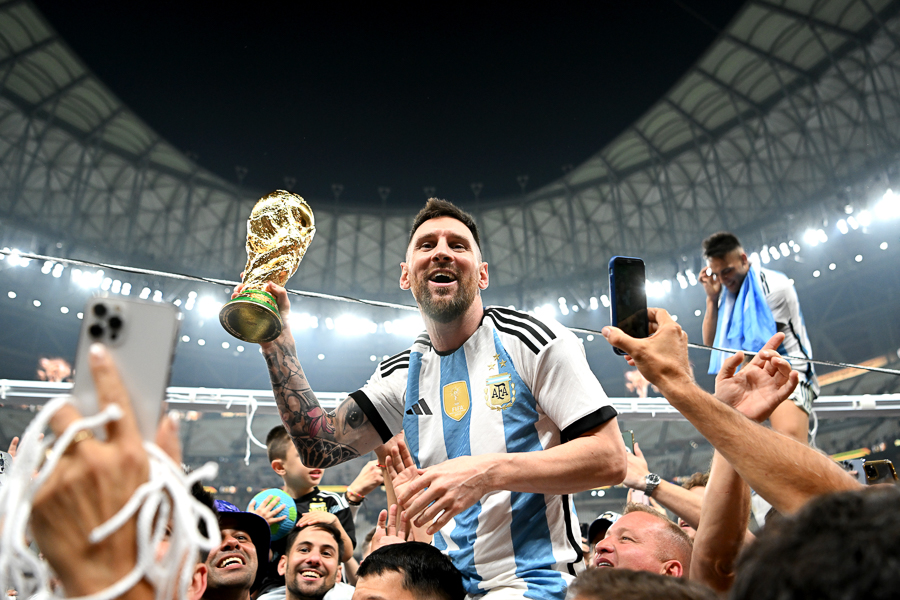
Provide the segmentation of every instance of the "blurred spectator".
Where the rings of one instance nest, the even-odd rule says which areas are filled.
[[[625,375],[626,383],[626,388],[630,391],[635,393],[640,398],[644,398],[648,397],[648,390],[650,386],[650,382],[637,370],[626,371]],[[652,386],[654,391],[658,393],[656,386]]]
[[[53,382],[66,382],[71,381],[72,369],[71,365],[65,360],[57,357],[53,358],[41,357],[39,360],[39,366],[37,370],[37,376],[40,381]]]
[[[339,582],[341,569],[340,560],[344,544],[343,533],[338,525],[327,523],[316,523],[308,525],[295,527],[286,538],[286,554],[279,559],[278,572],[284,577],[286,586],[275,588],[259,596],[256,600],[350,600],[353,593],[353,586]]]
[[[664,515],[645,505],[632,503],[627,505],[624,515],[609,527],[606,537],[596,544],[593,567],[607,567],[646,571],[676,577],[686,577],[690,571],[692,544],[686,533]]]
[[[235,505],[217,499],[215,502],[222,539],[220,546],[210,551],[206,561],[208,572],[208,585],[203,597],[208,600],[249,600],[251,591],[259,588],[265,573],[258,567],[267,563],[270,536],[269,527],[264,519],[253,513],[240,511]]]
[[[623,515],[613,511],[608,511],[601,514],[591,522],[587,529],[587,535],[585,541],[588,548],[585,554],[586,564],[591,565],[594,554],[594,549],[597,543],[605,537],[609,527],[619,519]]]
[[[716,596],[711,590],[682,578],[668,577],[650,572],[621,569],[590,569],[579,576],[570,586],[567,598],[571,600],[715,600]]]
[[[731,596],[735,600],[762,600],[788,598],[799,600],[833,600],[854,598],[870,600],[884,600],[896,598],[900,589],[900,513],[900,491],[895,485],[870,488],[827,495],[812,501],[796,515],[780,519],[775,527],[769,523],[760,534],[756,543],[745,552],[738,564],[738,572]]]
[[[358,572],[359,580],[352,600],[463,600],[466,596],[460,571],[454,567],[450,559],[433,546],[420,542],[407,542],[384,546],[372,552],[361,565]]]

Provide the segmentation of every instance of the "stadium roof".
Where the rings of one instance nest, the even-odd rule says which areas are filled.
[[[798,214],[892,166],[898,148],[897,21],[898,2],[839,0],[812,2],[750,0],[701,59],[655,106],[599,153],[552,184],[522,196],[484,200],[468,206],[482,222],[485,255],[492,264],[492,289],[509,301],[528,302],[526,290],[561,285],[589,287],[613,254],[641,254],[652,261],[692,254],[702,236],[723,228],[758,237],[761,228],[782,222],[787,211]],[[23,230],[36,235],[23,243],[57,242],[68,255],[129,261],[135,264],[232,278],[244,264],[244,222],[255,199],[269,190],[244,190],[204,170],[157,135],[104,86],[54,32],[29,1],[0,3],[0,180],[2,221],[17,231],[6,230],[5,246],[20,241]],[[301,268],[302,286],[313,290],[384,297],[395,296],[394,279],[411,216],[392,209],[386,201],[380,209],[343,209],[332,199],[309,198],[316,212],[319,232]]]

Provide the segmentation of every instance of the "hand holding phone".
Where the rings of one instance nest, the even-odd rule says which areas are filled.
[[[645,338],[649,336],[649,322],[647,308],[645,267],[643,261],[638,258],[615,256],[609,261],[610,299],[611,323],[633,338]],[[621,355],[627,354],[618,348],[612,347],[615,353]]]
[[[89,300],[83,312],[83,320],[77,352],[73,387],[74,405],[84,417],[98,413],[97,393],[89,365],[89,349],[92,344],[101,343],[106,347],[118,370],[132,403],[135,416],[143,439],[150,441],[154,440],[163,408],[181,315],[173,305],[120,298],[115,299],[99,297]],[[103,430],[93,432],[102,438]]]

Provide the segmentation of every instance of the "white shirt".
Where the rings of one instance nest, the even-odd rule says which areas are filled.
[[[488,307],[477,331],[456,351],[442,355],[434,350],[426,333],[419,336],[410,349],[383,361],[367,384],[352,395],[385,441],[402,429],[416,465],[425,468],[459,456],[544,450],[580,435],[617,416],[601,386],[587,364],[582,344],[572,332],[553,320],[542,321],[526,313],[498,307]],[[456,517],[434,537],[434,545],[446,552],[463,574],[466,591],[471,595],[502,587],[530,590],[543,598],[564,598],[568,582],[583,568],[579,524],[571,496],[495,491]]]

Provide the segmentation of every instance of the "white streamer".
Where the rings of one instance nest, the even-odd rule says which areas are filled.
[[[73,600],[113,600],[145,578],[155,587],[157,600],[185,599],[199,551],[212,549],[222,543],[215,512],[192,497],[190,487],[198,480],[215,478],[218,468],[215,463],[208,463],[187,476],[155,443],[143,442],[149,458],[149,480],[140,486],[119,512],[89,534],[89,543],[99,543],[120,528],[136,514],[138,554],[134,568],[118,582],[99,592]],[[59,397],[49,402],[30,424],[23,435],[7,483],[0,490],[0,589],[16,589],[21,597],[48,600],[59,598],[49,586],[52,575],[49,567],[26,543],[34,496],[50,475],[74,437],[81,431],[100,427],[123,416],[122,409],[116,405],[110,405],[96,415],[76,420],[54,441],[40,441],[39,437],[59,409],[70,401],[70,397]],[[157,556],[159,546],[169,528],[169,547],[163,555]],[[209,535],[203,536],[198,528],[198,521],[204,522]],[[51,447],[49,458],[41,464]]]
[[[252,425],[253,419],[258,408],[258,403],[255,397],[249,396],[247,401],[246,434],[247,432],[246,449],[244,460],[245,465],[249,467],[249,463],[251,451],[251,441],[261,448],[268,448],[265,444],[260,442],[255,436],[252,431]]]

